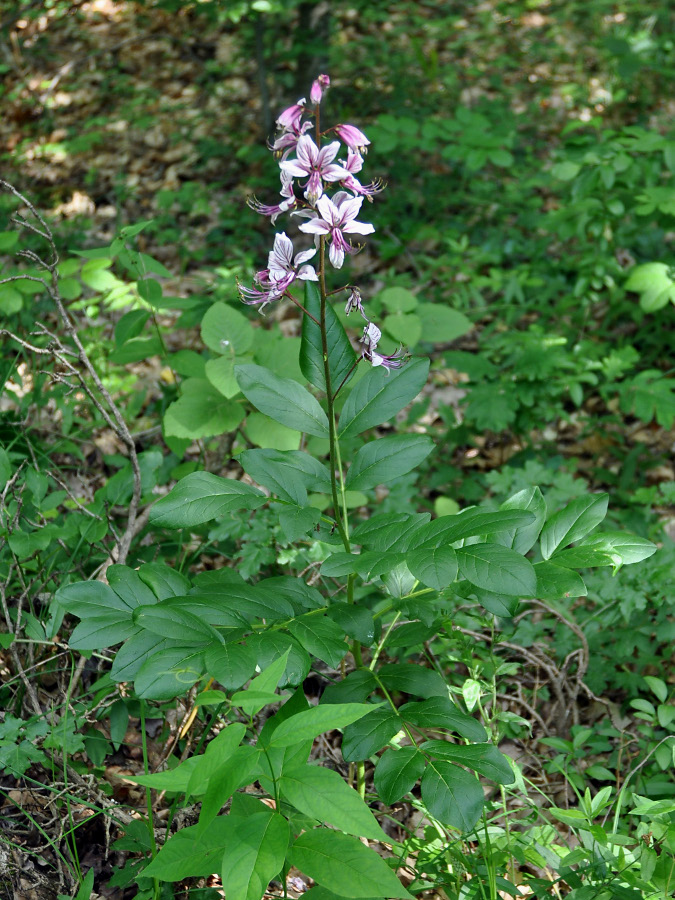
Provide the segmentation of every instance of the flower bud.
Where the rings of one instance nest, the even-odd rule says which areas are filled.
[[[347,124],[340,124],[334,129],[338,137],[351,149],[363,154],[367,152],[367,147],[370,143],[369,139],[358,129],[355,126]]]
[[[313,104],[319,104],[322,99],[323,93],[330,85],[330,77],[322,73],[312,84],[310,94],[310,99]]]

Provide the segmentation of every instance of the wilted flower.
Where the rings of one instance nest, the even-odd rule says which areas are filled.
[[[351,197],[345,192],[337,192],[331,201],[326,195],[321,196],[317,202],[318,216],[299,226],[300,231],[320,235],[327,235],[330,241],[329,256],[331,264],[336,268],[342,268],[345,253],[357,253],[357,248],[352,247],[344,238],[343,233],[365,235],[373,233],[375,229],[372,224],[355,221],[363,201],[363,197]]]
[[[371,363],[375,367],[381,366],[387,370],[400,368],[404,364],[406,356],[403,350],[399,350],[395,354],[389,355],[380,354],[375,351],[381,337],[381,330],[371,322],[365,327],[361,341],[363,345],[362,357]]]
[[[367,318],[363,307],[361,294],[358,288],[352,286],[350,294],[345,307],[345,313],[348,317],[352,311],[357,310],[365,318]]]

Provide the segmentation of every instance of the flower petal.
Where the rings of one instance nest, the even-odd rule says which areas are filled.
[[[308,261],[310,259],[317,253],[316,248],[299,252],[295,257],[294,264],[297,267]]]
[[[309,173],[309,167],[303,165],[297,160],[286,160],[280,162],[279,165],[283,172],[293,177],[302,177]]]
[[[331,229],[329,224],[322,219],[314,218],[305,223],[299,225],[299,230],[305,233],[316,234],[325,234],[329,233]]]
[[[365,235],[374,233],[375,229],[373,225],[368,223],[363,223],[355,221],[350,221],[341,227],[344,233]]]
[[[344,250],[332,242],[329,248],[329,259],[334,268],[338,269],[341,268],[344,262]]]

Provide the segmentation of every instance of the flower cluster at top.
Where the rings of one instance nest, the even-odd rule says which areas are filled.
[[[330,84],[328,75],[320,75],[312,84],[309,105],[304,98],[283,111],[277,120],[278,133],[270,148],[278,161],[281,181],[280,203],[268,206],[253,198],[248,203],[254,211],[269,217],[273,225],[284,212],[302,219],[299,230],[315,237],[315,247],[295,254],[292,241],[283,230],[275,235],[273,248],[269,253],[267,267],[255,274],[252,287],[238,286],[242,301],[263,309],[269,304],[285,296],[295,300],[288,290],[295,281],[319,281],[319,276],[310,262],[322,240],[328,246],[328,260],[334,268],[341,269],[346,255],[355,254],[361,248],[351,243],[348,236],[372,234],[374,225],[357,220],[364,198],[370,200],[384,188],[379,180],[364,185],[357,178],[363,167],[363,157],[371,141],[354,125],[342,124],[320,131],[320,104]],[[389,369],[401,367],[405,357],[400,351],[390,356],[376,352],[381,332],[367,317],[358,288],[349,286],[346,313],[357,310],[366,322],[361,339],[362,357],[374,365]],[[322,144],[323,137],[330,141]]]

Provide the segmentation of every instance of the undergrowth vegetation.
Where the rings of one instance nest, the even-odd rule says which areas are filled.
[[[672,17],[666,4],[646,16],[638,3],[426,3],[184,2],[56,3],[0,4],[5,28],[0,215],[0,884],[7,897],[228,900],[441,897],[450,900],[567,897],[576,900],[667,898],[675,891],[675,632],[673,270],[675,135],[672,126]]]

